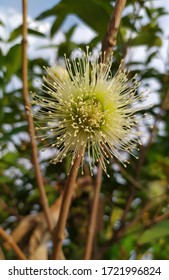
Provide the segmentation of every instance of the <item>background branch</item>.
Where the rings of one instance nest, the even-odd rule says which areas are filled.
[[[36,143],[35,138],[35,131],[33,119],[32,114],[31,104],[30,102],[28,90],[28,83],[27,79],[28,75],[27,70],[27,0],[22,0],[23,18],[23,31],[22,56],[22,68],[23,90],[23,95],[25,106],[25,111],[28,123],[29,128],[30,140],[31,144],[33,161],[34,169],[38,187],[39,189],[41,200],[42,205],[46,219],[51,236],[52,236],[53,224],[51,217],[46,194],[43,182],[43,178],[41,172],[38,161],[38,152]]]
[[[94,197],[92,205],[92,211],[89,225],[88,234],[87,242],[84,257],[84,259],[87,260],[91,259],[92,250],[96,227],[96,223],[98,211],[99,197],[101,187],[102,179],[102,167],[100,163],[99,163],[98,167],[98,171],[97,176],[95,187]]]
[[[59,215],[58,221],[55,232],[56,234],[54,239],[53,258],[54,259],[59,260],[60,258],[62,246],[62,242],[65,236],[65,229],[71,202],[72,196],[75,188],[76,180],[80,164],[83,152],[83,149],[82,149],[77,153],[76,158],[72,167],[69,175],[67,181],[66,187],[64,191],[63,198]]]
[[[26,257],[18,246],[14,241],[3,229],[3,228],[0,227],[0,234],[13,249],[19,258],[20,260],[24,260],[28,259]]]

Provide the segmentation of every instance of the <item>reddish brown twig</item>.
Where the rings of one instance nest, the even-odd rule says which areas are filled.
[[[110,55],[111,55],[112,51],[116,44],[116,40],[119,27],[121,19],[122,12],[125,6],[126,2],[126,0],[116,0],[115,6],[110,20],[107,28],[107,32],[102,42],[102,59],[105,63],[107,62]]]
[[[69,175],[67,181],[66,187],[64,191],[63,198],[59,215],[57,227],[56,225],[56,234],[54,239],[53,258],[54,259],[59,260],[60,258],[61,251],[62,247],[62,242],[64,238],[65,232],[66,223],[68,216],[68,214],[70,207],[72,196],[75,188],[76,180],[83,152],[83,149],[81,149],[77,154],[76,158],[72,167]]]
[[[27,0],[22,0],[23,16],[23,34],[22,55],[22,68],[23,88],[23,95],[25,106],[25,110],[29,128],[30,139],[31,143],[33,162],[37,183],[40,193],[41,201],[44,212],[48,226],[49,230],[52,236],[53,225],[51,217],[46,194],[43,182],[43,178],[41,172],[38,161],[38,154],[37,147],[35,139],[35,131],[33,119],[32,114],[31,104],[29,98],[28,90],[27,71]]]
[[[98,172],[96,181],[94,197],[92,207],[91,219],[90,220],[88,232],[88,237],[85,251],[84,258],[86,260],[92,259],[91,258],[92,250],[95,233],[96,225],[97,215],[98,211],[99,197],[101,187],[102,179],[102,167],[100,163],[99,162],[98,168]]]
[[[0,227],[0,234],[13,249],[19,258],[20,260],[24,260],[28,259],[26,257],[18,246],[14,241],[3,229],[3,228]]]

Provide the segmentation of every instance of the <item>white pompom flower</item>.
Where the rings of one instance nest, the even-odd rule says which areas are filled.
[[[137,128],[138,124],[136,113],[144,109],[138,106],[144,97],[144,93],[138,94],[138,89],[139,83],[135,77],[129,80],[127,71],[123,71],[121,65],[115,75],[111,77],[111,58],[107,65],[99,63],[98,59],[93,60],[91,55],[87,51],[79,57],[71,61],[65,57],[65,68],[59,66],[55,66],[46,69],[47,75],[43,77],[44,83],[42,89],[46,94],[40,95],[34,92],[32,103],[40,106],[40,109],[35,111],[34,115],[37,121],[37,129],[41,131],[44,135],[44,139],[52,139],[50,146],[56,148],[56,152],[51,161],[53,163],[61,162],[68,154],[72,156],[72,165],[78,151],[83,149],[82,164],[86,156],[89,160],[91,173],[96,162],[100,161],[105,173],[106,171],[106,165],[110,158],[115,157],[121,161],[121,150],[133,154],[133,150],[137,148],[138,142],[140,145],[140,134]]]

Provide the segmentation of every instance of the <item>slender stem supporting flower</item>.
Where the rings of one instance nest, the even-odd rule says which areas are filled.
[[[27,260],[26,256],[25,256],[21,250],[11,237],[3,230],[4,229],[0,227],[0,234],[13,249],[21,261],[22,260]]]
[[[50,233],[51,233],[52,236],[53,225],[47,199],[44,187],[42,174],[41,173],[38,161],[38,153],[35,138],[35,131],[33,119],[31,112],[31,106],[29,98],[28,90],[27,73],[27,0],[23,0],[22,2],[23,14],[23,35],[22,56],[22,68],[23,88],[23,94],[25,106],[25,110],[28,122],[29,130],[29,131],[31,142],[33,161],[35,173],[36,178],[38,187],[40,192],[41,200],[42,205],[46,219]]]
[[[99,198],[100,191],[101,187],[102,179],[102,167],[100,163],[99,163],[98,167],[98,171],[95,188],[94,198],[92,208],[92,212],[89,227],[88,233],[88,237],[85,251],[84,258],[86,260],[92,259],[91,258],[92,250],[95,233],[97,217],[98,210]]]
[[[62,242],[64,238],[65,232],[66,222],[67,220],[70,207],[72,196],[75,188],[76,180],[78,172],[82,157],[83,153],[83,149],[82,149],[78,152],[73,164],[68,177],[66,187],[63,196],[62,204],[61,205],[60,212],[57,225],[56,228],[56,233],[54,243],[53,255],[53,259],[59,260],[62,247]]]
[[[125,6],[127,0],[116,0],[115,6],[110,20],[108,25],[107,32],[102,42],[102,53],[103,57],[102,58],[105,63],[109,60],[108,59],[112,52],[112,49],[115,47],[116,43],[117,34],[120,23],[122,12]]]

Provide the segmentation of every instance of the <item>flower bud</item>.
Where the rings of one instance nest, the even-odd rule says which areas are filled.
[[[54,66],[52,67],[47,69],[48,75],[47,73],[46,79],[50,82],[57,80],[57,81],[64,82],[70,80],[70,77],[67,70],[64,68],[60,66]]]

